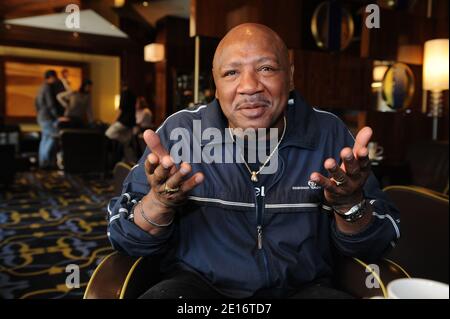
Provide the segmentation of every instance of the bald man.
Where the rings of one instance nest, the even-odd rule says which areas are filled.
[[[146,152],[124,181],[122,195],[112,199],[109,205],[109,238],[114,248],[133,256],[158,256],[162,258],[160,280],[144,294],[142,298],[344,298],[350,296],[331,287],[334,253],[370,259],[378,259],[399,237],[399,213],[387,199],[370,171],[367,146],[372,134],[371,128],[365,127],[353,138],[341,120],[332,114],[310,107],[294,89],[293,80],[294,66],[290,62],[285,44],[273,30],[258,24],[242,24],[230,30],[217,47],[212,70],[216,87],[215,101],[192,110],[183,110],[168,117],[156,132],[147,129],[144,135],[147,146]],[[228,161],[227,154],[240,154]]]

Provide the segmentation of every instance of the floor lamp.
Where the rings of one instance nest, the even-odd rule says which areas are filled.
[[[442,91],[449,89],[449,39],[436,39],[425,42],[424,52],[423,75],[423,90],[431,91],[431,110],[429,114],[432,116],[433,120],[432,140],[437,140],[438,130],[438,122],[439,118],[442,114]]]

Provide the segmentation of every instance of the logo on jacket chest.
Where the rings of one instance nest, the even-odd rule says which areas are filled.
[[[259,187],[255,187],[255,193],[256,197],[260,197],[258,196],[264,197],[265,195],[265,187],[263,186]]]
[[[318,190],[322,188],[321,186],[312,181],[308,181],[308,186],[292,186],[292,190]],[[263,186],[259,187],[254,187],[256,197],[265,197],[265,187]]]
[[[312,182],[311,180],[307,182],[308,186],[292,186],[292,190],[314,190],[321,189],[322,187],[313,181]]]

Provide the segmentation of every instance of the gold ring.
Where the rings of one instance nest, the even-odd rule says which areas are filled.
[[[345,183],[344,181],[335,181],[336,185],[339,186]]]
[[[337,184],[335,185],[339,186],[345,183],[345,179],[341,180],[340,181],[333,178],[331,179]]]
[[[168,187],[166,183],[164,185],[164,193],[171,194],[178,192],[180,189],[179,187],[173,188]]]

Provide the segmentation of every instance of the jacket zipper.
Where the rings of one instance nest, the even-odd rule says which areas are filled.
[[[258,249],[261,250],[262,248],[262,227],[263,226],[259,225],[257,227],[257,241]]]
[[[260,193],[258,197],[255,192],[255,207],[257,227],[256,228],[257,250],[260,251],[262,256],[265,270],[265,274],[266,285],[269,286],[270,284],[270,272],[268,260],[266,253],[263,247],[263,221],[265,201],[264,200],[266,193],[265,187],[261,185]],[[247,178],[248,184],[252,189],[254,193],[255,189],[255,184],[248,179]],[[247,174],[246,168],[242,168],[243,174]],[[276,182],[280,179],[279,177]],[[233,150],[236,151],[236,149]]]
[[[265,188],[261,187],[260,195],[256,197],[256,211],[257,231],[257,246],[259,250],[261,250],[263,245],[262,241],[263,239],[263,224],[264,204],[264,189]]]
[[[278,175],[278,177],[267,189],[263,186],[261,186],[259,197],[255,194],[257,229],[257,247],[259,251],[261,251],[265,269],[266,284],[270,286],[270,271],[268,263],[268,259],[265,251],[263,248],[263,219],[265,207],[265,198],[266,192],[276,184],[280,179],[284,172],[284,162],[282,157],[280,155],[279,159],[280,163],[281,171]]]
[[[284,162],[283,160],[280,156],[279,159],[281,162],[282,173],[278,175],[280,176],[275,182],[270,185],[269,185],[267,189],[266,190],[264,186],[261,186],[260,192],[260,196],[255,196],[256,198],[256,208],[257,230],[257,239],[258,249],[262,249],[263,231],[263,219],[265,203],[265,192],[271,189],[278,181],[282,175],[284,170]]]
[[[264,208],[264,204],[265,190],[263,185],[260,190],[259,196],[255,196],[256,198],[256,203],[255,208],[256,206],[257,236],[257,247],[261,254],[263,259],[265,271],[266,286],[270,284],[270,277],[268,261],[266,253],[263,247],[263,224]]]

